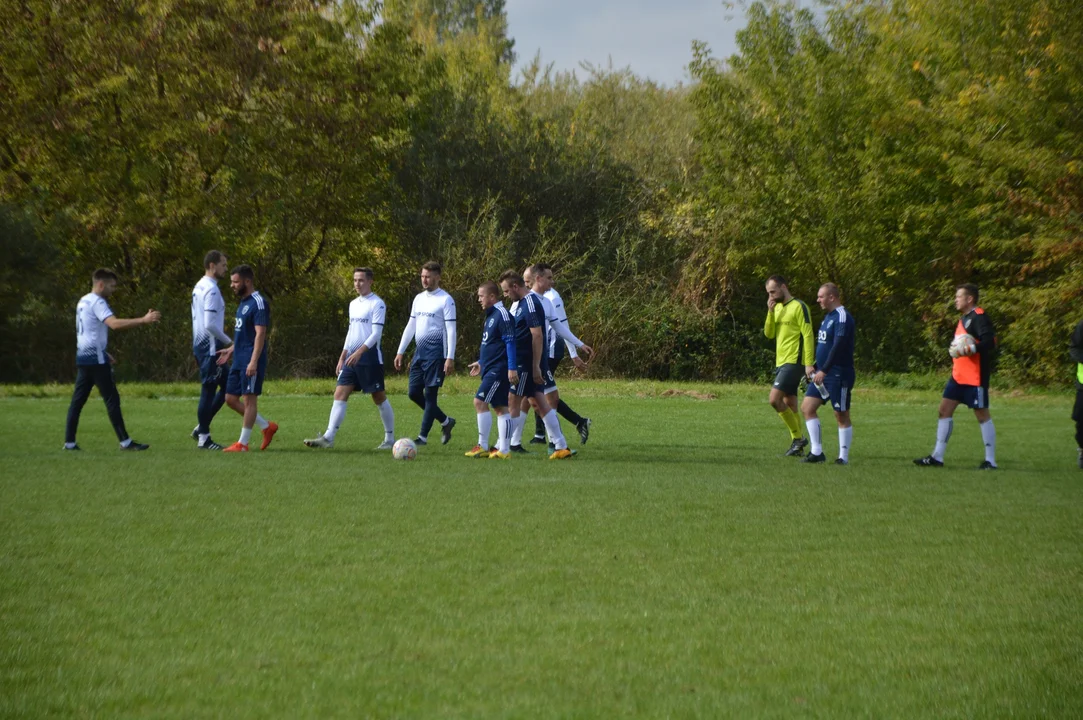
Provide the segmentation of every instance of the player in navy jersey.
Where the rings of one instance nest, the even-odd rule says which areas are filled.
[[[526,289],[522,276],[514,270],[507,270],[500,276],[500,286],[506,298],[517,303],[514,316],[515,324],[516,369],[509,368],[509,378],[511,385],[510,408],[513,426],[518,425],[521,434],[521,426],[526,417],[519,412],[522,398],[531,398],[535,411],[541,416],[556,449],[549,457],[553,459],[565,459],[573,456],[562,433],[555,414],[550,411],[544,391],[544,371],[546,367],[545,330],[547,320],[540,297]],[[520,443],[517,451],[515,445],[510,446],[513,451],[525,452]]]
[[[76,311],[77,347],[77,375],[72,398],[67,415],[65,445],[65,450],[80,450],[75,439],[81,413],[93,387],[97,387],[106,406],[109,418],[122,448],[126,450],[146,450],[149,446],[132,440],[126,431],[120,405],[120,397],[114,381],[112,366],[116,360],[107,351],[109,329],[120,330],[160,321],[160,312],[150,309],[142,318],[126,319],[116,318],[106,300],[116,291],[117,275],[108,269],[97,269],[92,276],[92,291],[80,299]]]
[[[384,429],[384,440],[376,449],[392,449],[394,442],[394,413],[386,395],[381,340],[386,317],[385,302],[371,290],[375,274],[371,268],[359,267],[354,269],[352,278],[354,288],[358,295],[349,305],[349,329],[336,369],[337,384],[327,430],[320,436],[302,441],[309,447],[330,448],[345,417],[349,397],[355,390],[370,394],[379,411]]]
[[[453,372],[457,337],[456,310],[454,299],[440,287],[442,268],[439,262],[431,261],[422,266],[420,277],[424,292],[418,294],[413,301],[410,318],[404,330],[394,362],[395,369],[401,371],[405,353],[411,341],[416,339],[415,351],[410,367],[408,390],[408,397],[423,410],[421,428],[415,442],[420,445],[427,444],[427,436],[434,422],[441,423],[441,443],[448,444],[456,421],[445,414],[438,406],[438,393],[446,375]]]
[[[213,250],[206,254],[204,261],[205,274],[193,289],[192,300],[193,352],[200,371],[201,390],[197,413],[197,425],[191,434],[197,441],[197,448],[205,450],[223,450],[222,446],[214,442],[210,436],[210,423],[224,403],[228,373],[223,365],[218,364],[218,351],[230,346],[232,342],[224,331],[225,304],[217,282],[225,276],[228,268],[228,258],[221,251]]]
[[[477,298],[485,317],[478,361],[470,365],[470,376],[481,376],[481,382],[474,399],[478,428],[478,444],[471,450],[465,453],[466,457],[501,459],[510,458],[511,418],[509,411],[510,376],[508,368],[517,367],[514,320],[499,300],[500,290],[496,283],[487,282],[478,287]],[[492,421],[490,407],[497,417],[498,437],[496,449],[490,451],[489,438]]]
[[[227,381],[226,404],[244,417],[239,441],[224,449],[224,452],[247,452],[253,427],[258,425],[262,432],[261,451],[267,448],[278,429],[278,425],[265,419],[258,411],[258,398],[261,393],[267,365],[267,335],[270,323],[270,310],[268,302],[254,287],[254,273],[249,265],[240,265],[231,271],[231,287],[239,302],[235,317],[233,346],[221,352],[219,362],[224,364],[233,358]]]
[[[817,412],[821,405],[830,401],[837,421],[839,438],[839,455],[835,462],[839,465],[848,464],[852,435],[850,412],[851,395],[855,380],[854,349],[856,322],[852,314],[842,305],[840,288],[833,283],[826,283],[818,289],[817,302],[826,313],[817,334],[814,371],[807,386],[802,408],[811,445],[810,454],[801,460],[807,463],[823,463],[826,459],[823,452],[821,427]],[[823,395],[820,388],[828,395]]]

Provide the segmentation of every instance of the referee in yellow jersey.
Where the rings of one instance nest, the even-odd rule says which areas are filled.
[[[801,378],[815,372],[815,345],[810,312],[806,304],[792,296],[783,277],[774,274],[767,280],[768,308],[764,329],[765,336],[776,341],[776,375],[769,396],[769,403],[777,412],[789,431],[792,441],[785,456],[800,456],[808,442],[802,435],[797,396]]]

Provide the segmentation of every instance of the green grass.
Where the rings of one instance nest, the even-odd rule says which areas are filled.
[[[789,440],[760,387],[616,382],[565,383],[569,401],[596,420],[592,437],[575,460],[557,463],[534,457],[499,464],[460,457],[475,440],[469,379],[457,377],[442,403],[460,421],[451,446],[430,445],[410,464],[370,450],[382,439],[378,417],[368,398],[354,398],[334,451],[309,451],[299,440],[325,427],[331,382],[271,382],[260,409],[283,426],[270,451],[240,457],[197,452],[187,434],[194,423],[195,385],[121,386],[126,419],[134,438],[153,444],[146,454],[121,454],[96,396],[84,409],[79,455],[60,452],[69,388],[4,388],[0,401],[0,716],[335,717],[1080,717],[1083,709],[1083,473],[1076,469],[1067,396],[993,396],[1000,472],[978,472],[982,446],[975,421],[961,410],[943,471],[914,468],[909,460],[931,450],[938,393],[894,388],[858,390],[852,466],[808,467],[780,457]],[[394,383],[399,436],[416,434],[419,416]],[[235,441],[240,422],[227,408],[214,423],[216,440]],[[824,413],[827,452],[837,449],[834,421]],[[672,389],[715,395],[714,400],[664,394]]]

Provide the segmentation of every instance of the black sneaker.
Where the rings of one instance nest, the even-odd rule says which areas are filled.
[[[986,460],[981,463],[978,467],[979,470],[994,470],[998,469],[998,466]]]
[[[842,466],[848,465],[848,461],[842,458],[837,458],[834,464]]]
[[[529,442],[529,444],[544,444],[547,442],[545,436],[541,435],[535,435]]]
[[[126,446],[121,446],[120,450],[131,451],[143,451],[149,449],[150,445],[137,442],[133,440]]]
[[[199,427],[197,426],[198,427],[194,428],[190,435],[192,439],[196,440],[198,443],[199,435]]]
[[[206,442],[197,445],[197,449],[206,450],[220,450],[225,449],[221,445],[215,442],[209,437],[208,437]]]
[[[534,454],[524,448],[521,444],[517,445],[510,445],[510,452],[514,454]]]
[[[63,449],[67,451],[81,451],[81,448],[76,444],[72,445],[74,446],[69,447],[65,444],[64,448]]]
[[[450,442],[452,430],[456,423],[455,419],[449,417],[446,423],[441,426],[441,443],[445,445]]]
[[[576,429],[578,432],[581,440],[581,444],[586,444],[589,438],[590,429],[592,422],[590,418],[584,418],[576,425]]]
[[[428,445],[427,444],[427,439],[424,439],[420,437],[416,437],[414,441],[415,445],[420,446]]]
[[[811,454],[801,458],[800,462],[813,464],[826,462],[826,458],[823,453],[817,454]]]
[[[923,467],[943,467],[945,464],[930,455],[925,457],[916,459],[913,461],[915,465]]]
[[[805,447],[808,445],[808,440],[803,437],[793,440],[790,447],[783,456],[801,456]]]

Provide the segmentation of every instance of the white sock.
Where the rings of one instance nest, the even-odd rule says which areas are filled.
[[[120,442],[120,447],[125,448],[129,447],[132,443],[133,442],[131,438],[130,437]]]
[[[953,418],[944,418],[938,420],[936,444],[931,456],[942,463],[947,443],[952,433],[953,427]]]
[[[389,400],[385,400],[378,408],[385,433],[385,441],[390,442],[394,440],[394,412]]]
[[[199,445],[205,444],[210,437],[210,433],[206,434],[200,433],[198,436],[198,441]]]
[[[64,448],[68,449],[72,449],[76,447],[76,443],[72,442],[65,442]]]
[[[996,434],[992,419],[979,424],[983,441],[985,448],[985,460],[995,466],[995,448]]]
[[[334,400],[329,418],[329,424],[324,434],[324,438],[329,441],[333,442],[338,431],[345,418],[348,406],[347,401]]]
[[[810,452],[811,455],[819,455],[823,454],[823,450],[821,432],[821,425],[818,418],[805,420],[806,427],[808,432],[811,445]]]
[[[497,423],[498,436],[496,446],[497,452],[506,453],[509,451],[511,430],[510,425],[511,418],[510,414],[497,415],[496,421]]]
[[[446,416],[445,420],[440,423],[442,427],[447,425],[454,419],[450,416]]]
[[[239,442],[245,446],[249,445],[250,440],[252,432],[252,428],[246,428],[242,427]]]
[[[838,431],[839,437],[839,457],[848,462],[849,453],[852,441],[852,435],[853,433],[852,426],[844,428],[840,427]]]
[[[259,427],[262,430],[267,429],[269,422],[261,415],[257,414],[255,421],[255,425]]]
[[[525,421],[527,415],[521,414],[512,418],[512,432],[510,440],[511,445],[522,445],[522,434]]]
[[[549,411],[543,418],[543,423],[549,436],[553,441],[556,450],[567,449],[567,443],[560,428],[559,420],[555,411]]]
[[[492,425],[492,416],[488,410],[477,414],[478,436],[478,445],[484,450],[490,449],[489,441],[489,437]]]

